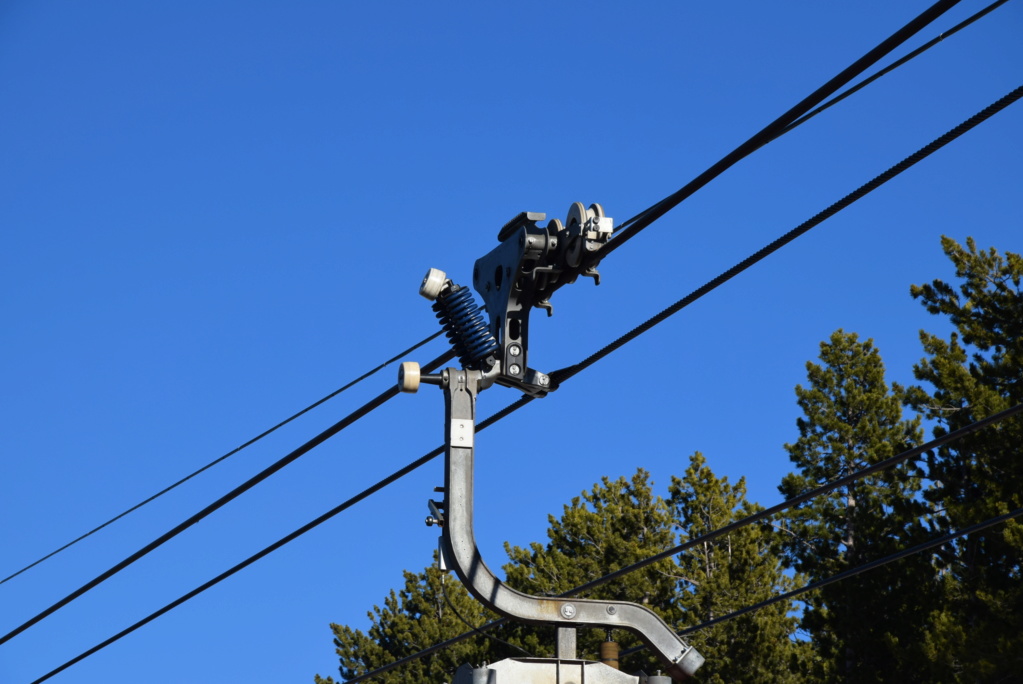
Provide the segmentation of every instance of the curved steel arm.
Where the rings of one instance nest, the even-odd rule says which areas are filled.
[[[498,614],[523,621],[575,627],[586,626],[629,630],[644,641],[661,659],[672,678],[681,681],[690,677],[704,662],[703,656],[673,632],[661,618],[645,607],[627,602],[530,596],[509,587],[496,577],[481,558],[473,534],[473,487],[475,412],[476,396],[485,378],[480,371],[448,369],[444,374],[443,388],[446,400],[446,433],[445,518],[443,532],[445,559],[468,589],[480,602]]]

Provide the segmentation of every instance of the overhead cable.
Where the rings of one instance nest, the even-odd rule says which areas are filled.
[[[827,101],[788,125],[779,135],[789,132],[800,125],[838,103],[911,60],[980,19],[1007,2],[1009,0],[996,0],[990,4],[948,30],[941,33],[929,41],[875,73]]]
[[[942,147],[1023,96],[1023,85],[882,174],[699,288],[577,364],[555,372],[550,375],[558,384],[567,380],[668,318],[818,224]],[[163,614],[329,519],[368,496],[416,469],[443,453],[443,447],[438,447],[375,485],[316,519],[210,581],[58,668],[38,681],[45,679],[92,654]],[[482,430],[531,402],[534,397],[524,396],[478,424],[477,431]],[[1021,405],[975,424],[977,429],[1022,409]],[[438,366],[439,359],[424,367],[423,372],[429,372]],[[658,556],[635,567],[630,566],[629,572],[662,557]],[[671,555],[679,551],[672,550],[664,554]],[[608,577],[613,578],[619,575],[620,571]],[[498,623],[488,623],[482,629]],[[471,633],[455,639],[467,638]],[[577,590],[584,591],[587,585]]]
[[[863,185],[705,284],[577,364],[549,374],[555,381],[561,382],[609,354],[668,318],[813,228],[900,174],[1019,99],[1023,94],[1022,85],[999,100]]]
[[[939,34],[934,38],[882,69],[824,102],[787,125],[771,138],[762,142],[756,149],[758,149],[782,136],[894,70],[965,28],[1007,2],[1009,0],[997,0],[950,29]],[[662,204],[669,201],[670,197],[662,200],[622,223],[613,230],[618,234],[653,210],[660,208]],[[750,149],[740,159],[757,150]]]
[[[669,211],[747,156],[783,133],[786,128],[848,83],[937,18],[957,4],[961,0],[941,0],[930,7],[826,83],[805,98],[680,189],[643,212],[625,229],[620,232],[581,266],[582,270],[594,265],[624,244]]]
[[[397,386],[393,386],[246,481],[131,555],[6,634],[0,638],[1,645],[111,577],[190,527],[321,444],[398,394]],[[424,372],[435,370],[454,357],[454,352],[448,351],[424,366]]]
[[[321,405],[431,341],[441,335],[444,331],[438,331],[372,369],[263,432],[170,485],[120,513],[98,526],[4,578],[0,580],[0,585],[34,567],[92,535],[188,481],[200,474],[257,442],[305,414]]]

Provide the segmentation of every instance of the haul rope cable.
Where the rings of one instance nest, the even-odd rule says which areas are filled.
[[[924,27],[953,6],[957,2],[938,2],[925,11],[833,78],[776,119],[683,187],[639,215],[630,226],[621,232],[588,259],[584,259],[579,269],[581,272],[607,256],[637,235],[648,226],[744,158],[778,136],[790,125]]]
[[[577,364],[552,374],[559,383],[573,376],[676,313],[768,255],[899,174],[1019,99],[1023,94],[1023,85],[896,165],[730,269]],[[210,581],[58,668],[36,682],[42,681],[108,645],[170,610],[329,519],[351,506],[443,453],[444,447],[438,447],[380,482],[242,562]],[[533,397],[524,396],[480,423],[477,430],[482,430],[531,402]],[[988,423],[981,421],[975,425],[983,426]]]
[[[1007,2],[1009,0],[997,0],[991,4],[897,60],[891,64],[835,96],[788,124],[773,137],[761,143],[760,148],[772,142],[826,110],[918,56],[934,46],[968,26]],[[614,233],[618,233],[637,221],[669,199],[665,198],[614,228]]]
[[[92,535],[188,481],[200,474],[257,442],[305,414],[347,390],[441,335],[443,331],[438,332],[424,339],[327,395],[221,456],[115,516],[98,526],[6,577],[0,580],[1,585]]]
[[[656,216],[642,218],[619,237],[611,241],[599,251],[603,255],[609,253],[636,234],[725,170],[775,136],[778,128],[787,125],[819,103],[872,65],[939,16],[957,4],[962,0],[939,0],[892,35],[766,127],[694,180],[654,207],[668,202],[670,206],[659,207],[653,212]],[[193,524],[310,449],[295,455],[290,454],[191,518],[55,604],[0,638],[0,645],[78,597]],[[374,405],[367,411],[358,410],[359,418],[397,394],[396,390],[369,402]],[[324,441],[316,437],[313,447]],[[593,264],[582,264],[584,269]]]

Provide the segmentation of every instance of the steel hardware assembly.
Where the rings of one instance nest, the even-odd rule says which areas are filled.
[[[600,247],[611,237],[612,223],[597,203],[586,208],[578,202],[571,206],[566,224],[554,219],[542,228],[538,224],[546,215],[523,212],[499,231],[500,245],[475,263],[473,284],[484,300],[490,321],[487,326],[468,289],[449,280],[443,272],[431,268],[424,279],[419,293],[430,300],[464,368],[448,368],[435,375],[422,375],[417,363],[403,362],[399,371],[399,388],[414,393],[422,383],[437,385],[444,391],[446,458],[443,502],[430,501],[427,524],[441,526],[440,560],[442,569],[452,569],[476,599],[498,614],[526,622],[557,625],[559,633],[559,662],[575,662],[574,629],[581,626],[632,631],[664,662],[668,674],[678,682],[691,677],[705,659],[647,607],[627,602],[530,596],[506,586],[485,564],[475,541],[473,529],[473,492],[475,415],[478,393],[496,383],[521,390],[532,396],[543,396],[557,387],[549,376],[527,366],[529,312],[534,306],[552,312],[549,300],[555,290],[574,279],[572,272],[600,279],[593,266],[578,271],[583,263],[596,263]],[[610,666],[592,662],[591,673]]]

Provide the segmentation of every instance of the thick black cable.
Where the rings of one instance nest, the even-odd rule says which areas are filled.
[[[627,242],[651,224],[739,161],[780,135],[790,125],[860,74],[954,6],[960,0],[940,0],[919,15],[826,83],[776,119],[683,187],[640,214],[629,227],[621,231],[581,266],[581,271],[594,265]]]
[[[762,147],[777,139],[860,90],[913,59],[944,40],[970,25],[1007,2],[1009,0],[997,0],[950,29],[939,34],[934,38],[882,69],[831,98],[787,125],[769,140],[765,140],[759,145]],[[619,233],[671,198],[665,198],[617,226],[613,232]],[[750,150],[745,156],[756,150]]]
[[[1,585],[92,535],[188,481],[223,461],[257,442],[305,414],[352,387],[443,334],[441,330],[410,347],[327,395],[214,460],[87,532],[8,576],[0,580]]]
[[[679,631],[681,637],[768,606],[852,577],[902,559],[947,543],[960,537],[975,533],[1017,517],[1023,514],[1023,507],[1015,510],[989,519],[966,528],[954,531],[907,549],[902,550],[880,559],[866,563],[833,576],[790,591],[728,614]]]
[[[1,645],[138,560],[283,468],[317,446],[321,444],[398,394],[398,386],[394,386],[367,403],[246,481],[114,566],[0,638]],[[423,367],[424,372],[429,372],[439,367],[455,356],[450,350]]]
[[[653,327],[782,246],[911,166],[1018,99],[1023,93],[1022,86],[929,145],[917,152],[803,224],[653,317],[577,364],[550,374],[553,380],[560,384]],[[197,589],[67,663],[50,674],[55,674],[115,641],[175,607],[330,518],[351,505],[346,503],[332,510]],[[373,486],[371,494],[443,453],[443,446],[438,448]],[[534,397],[524,396],[478,424],[477,431],[484,429],[532,401]],[[422,657],[470,636],[471,632],[421,652],[417,657]],[[378,674],[409,661],[402,660],[373,673]],[[479,628],[486,629],[503,623],[503,619]],[[583,591],[598,584],[591,583],[572,591]],[[646,564],[662,559],[660,555],[641,563]],[[977,423],[981,427],[992,421],[993,417]],[[600,581],[609,581],[619,575],[620,571]],[[1009,411],[1023,410],[1022,404]],[[679,551],[673,549],[664,554],[671,555]],[[349,684],[363,680],[359,677]],[[629,570],[639,569],[640,565]]]
[[[721,274],[606,346],[578,364],[551,373],[552,380],[559,383],[581,371],[668,318],[805,233],[840,211],[871,192],[1016,101],[1023,95],[1023,85],[946,133],[825,209]]]
[[[980,19],[1007,2],[1009,0],[996,0],[990,4],[948,30],[941,33],[932,39],[855,85],[840,93],[788,125],[779,135],[783,135],[862,89],[887,74],[918,56],[934,46]]]
[[[676,555],[694,546],[708,542],[748,525],[757,523],[765,518],[857,480],[893,466],[1000,421],[1023,412],[1023,403],[978,421],[895,456],[810,491],[723,527],[700,536],[653,556],[560,594],[558,598],[567,598],[590,590],[654,563]],[[476,632],[467,632],[346,681],[346,684],[357,684],[449,647],[474,636]],[[475,631],[485,631],[509,622],[509,618],[501,618],[478,627]]]

